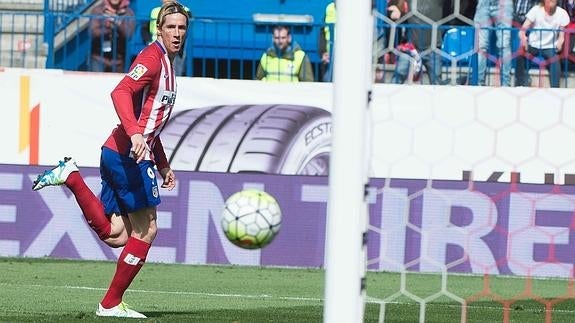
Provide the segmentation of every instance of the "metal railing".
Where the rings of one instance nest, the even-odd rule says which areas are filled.
[[[89,30],[90,22],[101,17],[76,12],[87,10],[94,1],[70,0],[61,0],[61,9],[48,10],[42,13],[0,12],[0,24],[2,28],[0,47],[0,65],[6,67],[51,68],[86,71],[90,69],[93,40]],[[255,23],[251,21],[215,19],[196,17],[191,22],[186,46],[185,75],[189,76],[240,79],[254,79],[261,54],[271,45],[272,25]],[[471,26],[456,26],[438,25],[437,30],[438,43],[434,46],[421,50],[422,57],[433,53],[441,57],[440,62],[443,77],[453,84],[457,84],[461,79],[465,79],[466,84],[476,84],[477,41],[475,36],[471,37],[471,48],[446,48],[445,37],[451,29],[465,30],[472,35],[478,30]],[[314,79],[319,80],[320,55],[317,48],[319,31],[323,24],[311,23],[291,26],[294,40],[305,50],[311,60],[314,71]],[[396,66],[380,59],[387,54],[400,55],[394,43],[389,43],[390,26],[380,24],[376,29],[377,41],[374,55],[376,62],[384,66],[385,74],[384,81],[388,82]],[[122,17],[121,19],[132,19],[136,26],[135,31],[127,41],[123,67],[119,72],[125,72],[135,56],[146,44],[143,35],[148,29],[148,19],[139,17]],[[572,63],[575,59],[574,53],[570,51],[559,56],[561,63],[562,86],[566,87]],[[490,42],[487,61],[492,74],[498,74],[499,55],[494,41]],[[518,47],[517,32],[515,28],[512,32],[512,54],[511,61],[514,67]],[[432,26],[403,24],[394,27],[423,30]],[[532,67],[539,64],[542,69],[546,68],[540,59],[532,58]],[[414,82],[428,82],[425,77]],[[493,33],[504,31],[492,28]]]
[[[0,13],[0,66],[11,67],[42,68],[46,67],[46,55],[48,50],[46,47],[45,38],[43,34],[44,16],[37,13],[15,12],[13,13]]]

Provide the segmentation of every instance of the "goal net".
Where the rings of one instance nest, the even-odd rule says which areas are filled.
[[[388,13],[375,12],[372,70],[376,84],[365,89],[373,91],[366,126],[371,132],[366,140],[361,130],[353,128],[344,130],[345,135],[369,142],[366,199],[368,217],[365,294],[351,292],[357,299],[365,299],[365,309],[361,314],[365,321],[416,322],[568,322],[575,311],[573,283],[573,225],[575,217],[575,155],[569,145],[575,138],[574,97],[569,89],[499,86],[503,80],[501,65],[508,59],[514,64],[518,54],[516,24],[509,28],[511,57],[477,50],[477,33],[483,27],[474,22],[467,1],[457,0],[444,9],[444,1],[413,1],[409,2],[409,11],[398,19],[391,19]],[[415,55],[398,48],[397,31],[406,26],[418,31],[419,41],[424,40],[426,45],[414,44]],[[487,55],[487,86],[460,85],[472,83],[477,55]],[[446,38],[453,36],[453,28],[457,28],[458,42],[465,42],[460,30],[472,30],[471,50],[463,48],[449,52]],[[410,62],[407,77],[397,84],[392,84],[402,55]],[[335,136],[330,176],[339,171],[334,168],[342,154]],[[333,207],[334,182],[331,178],[329,221],[339,214]],[[363,275],[360,269],[341,273],[354,281]],[[540,64],[530,71],[532,76],[545,75],[545,66]],[[439,56],[439,77],[433,78],[433,67],[434,55]],[[341,263],[327,260],[328,286],[334,270],[328,266]],[[335,100],[334,136],[337,132],[339,110]],[[422,64],[423,78],[414,78],[418,64]],[[360,114],[366,103],[353,106],[353,111]],[[332,242],[329,237],[336,231],[328,226],[328,251]],[[364,249],[356,244],[353,252],[361,256]],[[340,182],[340,198],[349,186]],[[360,221],[345,230],[357,229],[361,233]],[[492,28],[492,38],[504,30]],[[339,86],[336,71],[334,86],[336,94]],[[336,55],[335,64],[345,64]],[[346,239],[354,241],[355,236],[349,233]],[[549,84],[544,82],[532,82],[536,86]],[[331,297],[326,286],[326,302]],[[511,77],[517,72],[512,64]],[[338,24],[338,36],[344,26]],[[326,257],[338,255],[335,251]]]

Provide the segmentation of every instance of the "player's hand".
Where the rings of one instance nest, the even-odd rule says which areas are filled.
[[[136,159],[136,163],[137,163],[141,162],[144,158],[146,154],[147,150],[149,150],[146,143],[145,142],[142,134],[135,134],[130,137],[132,145],[131,150],[131,154],[134,159]]]
[[[166,188],[171,191],[175,187],[176,183],[175,178],[175,174],[171,168],[165,168],[159,171],[163,179],[163,182],[161,186],[162,188]]]

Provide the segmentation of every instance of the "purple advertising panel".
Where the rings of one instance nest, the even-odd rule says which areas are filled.
[[[425,272],[447,271],[462,273],[524,275],[548,277],[571,277],[575,260],[575,237],[574,232],[575,188],[571,186],[455,181],[384,179],[371,179],[368,197],[370,206],[368,244],[369,269],[379,271],[411,270]],[[324,264],[325,230],[328,193],[327,176],[311,176],[216,173],[179,171],[177,188],[172,191],[161,190],[162,202],[158,209],[159,233],[147,259],[153,262],[200,264],[226,264],[307,267],[321,268]],[[74,198],[65,187],[48,187],[36,192],[31,190],[32,182],[46,167],[11,165],[1,165],[0,173],[0,256],[39,257],[47,256],[78,259],[115,259],[120,251],[102,244],[86,223]],[[244,250],[227,241],[219,225],[224,202],[230,195],[244,188],[263,189],[277,198],[283,213],[281,232],[270,245],[260,250]],[[94,168],[81,168],[85,180],[97,195],[100,190],[99,172]]]

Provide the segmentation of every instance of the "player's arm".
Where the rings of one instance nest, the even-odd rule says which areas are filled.
[[[154,59],[154,57],[148,57],[143,59],[139,57],[133,65],[131,70],[118,84],[111,94],[113,104],[122,126],[129,137],[131,141],[131,151],[138,163],[144,158],[146,150],[150,150],[145,142],[143,136],[143,126],[140,126],[136,117],[136,111],[142,107],[135,107],[136,98],[142,95],[144,88],[155,82],[158,78],[161,70],[159,61]]]
[[[160,138],[161,137],[156,137],[156,141],[153,146],[154,147],[152,152],[154,157],[154,160],[156,164],[158,170],[161,170],[165,168],[169,168],[170,166],[165,153],[162,142]]]
[[[165,153],[160,137],[156,137],[156,141],[154,145],[153,152],[155,162],[158,170],[163,179],[162,187],[171,190],[175,187],[175,175],[170,166]]]
[[[134,104],[134,99],[138,94],[142,93],[144,88],[154,82],[159,77],[160,71],[159,63],[149,59],[147,60],[138,60],[133,64],[132,68],[116,86],[111,93],[111,96],[115,110],[125,131],[130,137],[136,134],[142,134],[142,128],[138,123],[135,112],[137,110]]]

